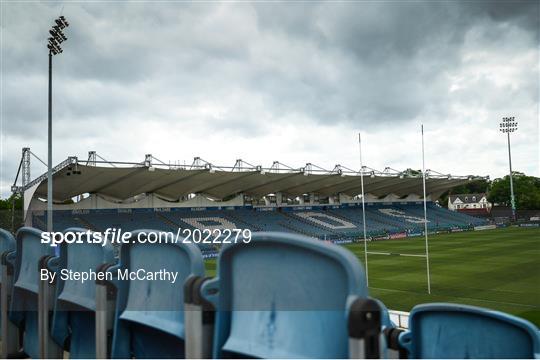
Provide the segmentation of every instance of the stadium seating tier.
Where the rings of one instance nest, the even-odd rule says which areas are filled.
[[[199,208],[195,210],[188,208],[172,208],[167,211],[150,209],[130,209],[129,211],[112,209],[104,210],[90,210],[83,213],[64,210],[56,211],[54,218],[54,230],[61,231],[69,227],[82,227],[97,231],[103,231],[108,228],[115,228],[127,231],[144,228],[175,232],[179,229],[249,229],[253,232],[266,231],[276,231],[303,235],[329,241],[353,241],[363,237],[363,224],[362,207],[357,205],[349,206],[330,206],[320,206],[265,208],[244,207],[238,208]],[[382,204],[366,204],[366,231],[368,237],[380,237],[400,233],[415,235],[422,233],[424,226],[424,211],[422,203],[404,203]],[[430,202],[427,207],[428,231],[446,231],[457,228],[467,228],[488,223],[485,219],[473,217],[462,213],[450,211]],[[43,229],[46,218],[44,214],[32,216],[34,226]],[[202,254],[217,254],[218,247],[200,244]]]

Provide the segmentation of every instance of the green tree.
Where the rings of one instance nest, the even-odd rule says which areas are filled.
[[[22,198],[19,194],[12,194],[9,198],[5,199],[0,199],[0,209],[5,210],[7,209],[12,210],[13,200],[15,200],[15,208],[18,209],[22,209],[23,205]]]
[[[516,206],[517,209],[540,209],[540,178],[526,175],[520,172],[513,172],[513,181]],[[488,200],[493,203],[499,205],[510,206],[510,177],[508,175],[502,178],[495,179],[492,184],[492,187],[488,195]]]
[[[18,194],[13,194],[8,198],[4,199],[0,199],[0,228],[8,230],[12,229],[12,217],[14,214],[14,224],[17,229],[22,221],[22,216],[23,202],[22,197]],[[15,202],[15,212],[13,212],[13,202]]]

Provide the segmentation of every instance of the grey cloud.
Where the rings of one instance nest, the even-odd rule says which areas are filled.
[[[530,31],[537,37],[538,35],[538,29],[540,22],[539,16],[540,10],[540,5],[539,1],[529,0],[503,1],[495,0],[487,0],[485,1],[465,1],[460,4],[467,10],[470,10],[472,16],[486,16],[498,22],[510,22],[516,26],[519,26]]]
[[[391,2],[358,2],[272,3],[65,3],[64,13],[73,25],[65,31],[69,38],[63,54],[54,58],[54,112],[56,130],[63,136],[80,133],[95,143],[127,124],[133,129],[155,123],[165,127],[179,123],[208,132],[219,131],[231,136],[259,136],[276,124],[287,125],[294,118],[320,125],[340,124],[352,129],[364,128],[378,130],[423,120],[438,123],[454,116],[452,108],[460,107],[502,111],[538,102],[538,69],[518,69],[515,78],[518,88],[500,86],[486,76],[469,81],[467,87],[451,92],[451,75],[469,66],[462,57],[472,49],[501,51],[513,59],[538,48],[539,3],[535,1]],[[62,7],[55,3],[2,4],[4,11],[2,22],[3,136],[14,138],[23,134],[27,141],[42,141],[46,116],[46,31]],[[3,160],[2,167],[11,170],[14,165]]]

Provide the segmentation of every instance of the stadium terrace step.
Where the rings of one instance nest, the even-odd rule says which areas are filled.
[[[307,236],[313,236],[313,234],[306,231],[302,229],[296,228],[290,224],[285,223],[281,223],[281,227],[282,226],[287,229],[291,230],[291,232]]]
[[[250,229],[253,231],[263,231],[263,229],[255,224],[250,224],[248,223],[240,217],[236,215],[235,216],[235,211],[231,210],[233,211],[228,211],[227,216],[231,218],[237,226]]]
[[[76,217],[75,220],[79,221],[82,225],[83,227],[92,231],[102,231],[104,230],[100,229],[89,221],[83,217]]]
[[[352,221],[356,224],[360,226],[362,226],[362,218],[358,219],[351,219],[342,215],[341,213],[335,210],[331,209],[327,210],[326,210],[328,214],[330,214],[344,221]]]
[[[303,218],[299,216],[295,215],[295,212],[281,212],[286,216],[295,221],[300,222],[305,229],[305,233],[311,236],[315,236],[316,237],[321,235],[332,235],[336,234],[336,232],[313,221],[311,221],[307,218]],[[314,231],[310,230],[314,228]]]
[[[162,213],[160,212],[156,212],[156,215],[166,223],[173,227],[173,228],[177,228],[181,226],[176,222],[166,216]]]
[[[44,231],[47,229],[47,225],[43,219],[41,217],[37,216],[32,216],[32,218],[33,226],[43,231]]]

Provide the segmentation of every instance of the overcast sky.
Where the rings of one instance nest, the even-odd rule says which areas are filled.
[[[53,58],[53,78],[54,164],[72,155],[85,159],[90,149],[109,160],[142,161],[147,152],[166,162],[192,162],[195,155],[219,165],[233,165],[237,157],[256,165],[270,166],[274,159],[298,168],[308,162],[330,169],[337,163],[356,169],[359,165],[357,132],[363,133],[364,164],[380,170],[387,166],[397,169],[421,168],[420,123],[426,129],[426,167],[445,173],[502,176],[508,172],[506,138],[498,129],[502,116],[516,116],[520,128],[512,137],[513,169],[539,177],[539,1],[398,2],[330,2],[258,3],[120,2],[37,2],[1,2],[1,196],[7,196],[21,156],[21,148],[26,146],[46,161],[47,107],[47,40],[49,27],[61,12],[70,22],[63,54]],[[32,158],[32,179],[46,169]]]

